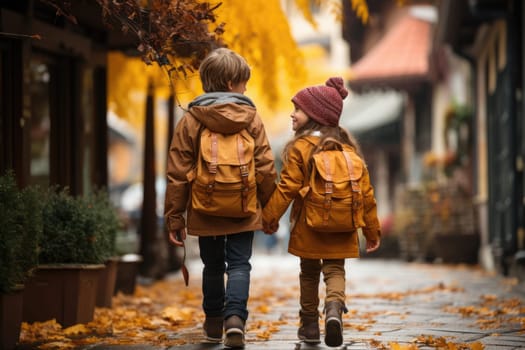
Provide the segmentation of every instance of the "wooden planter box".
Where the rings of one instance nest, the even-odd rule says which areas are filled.
[[[97,292],[96,307],[103,307],[112,308],[112,300],[114,293],[116,282],[117,273],[118,267],[119,258],[110,258],[105,264],[105,268],[101,272],[99,278]]]
[[[23,288],[21,285],[20,289],[6,294],[0,294],[0,349],[7,350],[14,350],[19,339],[22,321],[23,307]]]
[[[39,265],[32,278],[27,281],[24,292],[23,321],[29,322],[44,321],[54,319],[64,327],[68,327],[80,323],[87,323],[93,320],[95,306],[97,294],[97,287],[100,274],[104,267],[103,264],[84,265],[78,264],[59,264],[55,265]]]
[[[117,275],[114,293],[116,295],[119,291],[125,294],[131,295],[135,293],[136,281],[139,271],[139,267],[143,260],[141,256],[136,254],[127,254],[122,256],[121,256],[118,262]]]

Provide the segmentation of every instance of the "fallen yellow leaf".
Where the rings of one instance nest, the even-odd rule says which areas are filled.
[[[170,307],[166,307],[162,312],[162,317],[170,321],[175,323],[185,321],[192,320],[195,312],[195,310],[191,308],[184,308]]]
[[[73,349],[75,346],[69,342],[67,341],[63,341],[61,342],[52,342],[43,344],[39,346],[39,349],[45,350],[64,349]]]
[[[400,344],[396,342],[390,342],[389,345],[391,350],[418,350],[418,349],[417,345],[413,344]]]
[[[480,342],[477,342],[469,344],[469,348],[472,350],[482,350],[484,349],[484,345]]]
[[[76,325],[69,327],[63,330],[64,335],[69,336],[74,335],[85,334],[89,333],[89,331],[84,324],[76,324]]]

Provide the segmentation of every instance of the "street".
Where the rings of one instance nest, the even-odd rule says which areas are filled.
[[[400,260],[363,259],[347,260],[347,307],[349,311],[344,317],[344,349],[525,349],[525,284],[516,280],[489,273],[474,266],[409,263]],[[204,344],[202,334],[203,315],[200,305],[200,261],[193,259],[189,262],[190,286],[185,288],[180,272],[149,286],[139,286],[134,296],[117,295],[112,309],[98,309],[94,321],[87,325],[79,325],[76,329],[60,330],[54,325],[55,333],[49,330],[39,336],[36,327],[24,327],[20,349],[36,348],[35,341],[46,343],[46,349],[57,348],[104,350],[117,349],[158,350],[163,349],[210,350],[223,349],[222,344]],[[322,343],[317,346],[302,344],[297,340],[298,314],[298,258],[285,254],[271,255],[255,252],[252,262],[252,281],[249,305],[250,315],[247,324],[246,349],[329,349]]]

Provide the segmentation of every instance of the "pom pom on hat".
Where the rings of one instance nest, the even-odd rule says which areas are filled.
[[[292,99],[293,103],[310,117],[319,123],[326,126],[337,126],[341,115],[343,104],[343,99],[347,97],[349,91],[345,88],[343,79],[339,77],[331,77],[326,82],[324,86],[313,86],[300,90]]]

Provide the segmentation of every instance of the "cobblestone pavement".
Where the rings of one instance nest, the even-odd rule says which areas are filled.
[[[349,259],[346,264],[347,274],[347,307],[349,311],[344,317],[344,344],[339,349],[525,349],[525,284],[496,274],[491,274],[473,266],[410,263],[394,260],[368,259]],[[248,331],[246,349],[261,350],[315,350],[332,349],[322,343],[317,346],[300,343],[296,337],[298,317],[298,299],[290,297],[283,302],[276,303],[269,301],[271,311],[262,315],[252,309],[248,323],[263,319],[274,321],[282,319],[293,320],[284,323],[265,342]],[[269,283],[274,291],[285,291],[291,288],[297,288],[299,260],[289,255],[269,255],[255,254],[252,263],[252,294],[264,283],[267,288]],[[207,344],[202,342],[202,330],[198,327],[172,336],[191,339],[188,344],[166,348],[144,344],[118,346],[99,344],[83,348],[83,350],[112,350],[123,349],[146,350],[176,349],[187,350],[223,350],[222,344]],[[200,262],[194,261],[189,267],[192,278],[197,279],[201,270]]]

